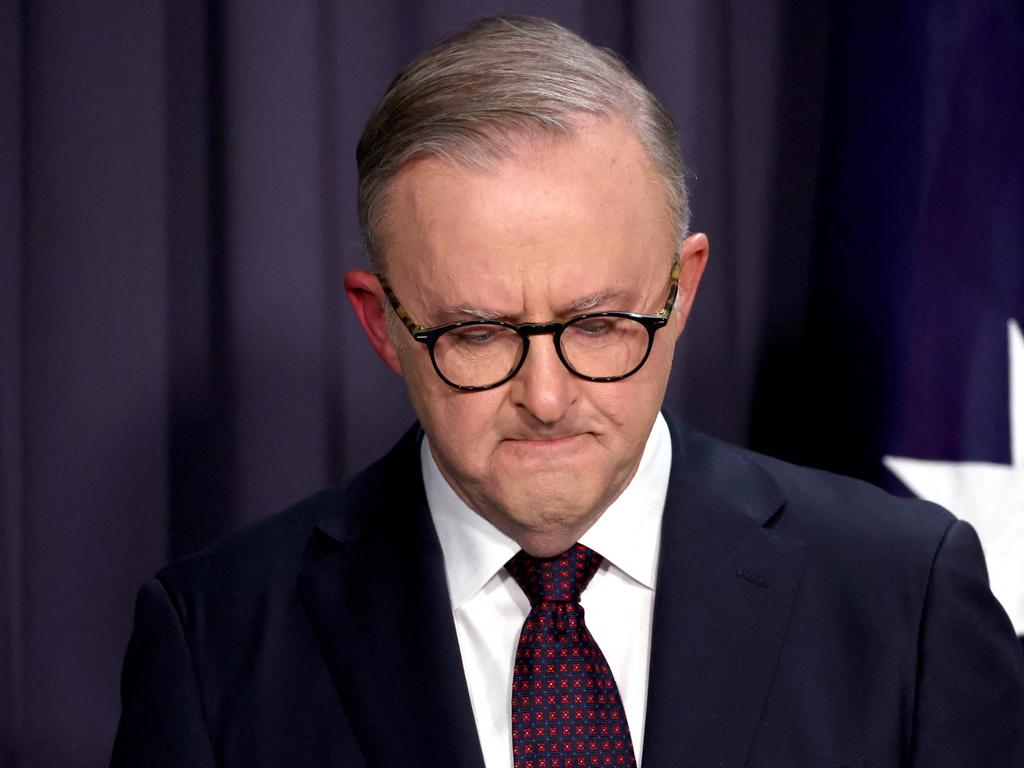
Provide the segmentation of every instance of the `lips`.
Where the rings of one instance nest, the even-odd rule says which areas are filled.
[[[581,441],[590,434],[586,432],[573,433],[539,437],[535,436],[528,436],[509,438],[505,441],[517,447],[552,450],[562,448],[570,447]]]

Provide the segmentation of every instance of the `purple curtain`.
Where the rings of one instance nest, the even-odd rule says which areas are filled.
[[[667,403],[695,425],[735,442],[794,455],[799,451],[774,410],[800,414],[793,371],[809,371],[803,339],[815,265],[829,258],[820,203],[832,193],[827,165],[842,151],[845,96],[873,42],[851,47],[847,31],[859,22],[833,2],[685,0],[485,2],[481,0],[255,3],[185,0],[99,0],[87,3],[14,0],[0,4],[0,761],[5,767],[105,765],[119,712],[118,679],[136,588],[158,568],[369,464],[413,419],[401,381],[376,360],[348,308],[340,282],[346,269],[362,264],[354,206],[354,148],[366,116],[401,64],[470,20],[496,11],[545,14],[625,56],[676,117],[691,177],[695,227],[711,235],[712,261],[676,363]],[[905,32],[929,40],[927,24],[961,24],[928,14]],[[856,439],[858,425],[841,419],[837,443]]]

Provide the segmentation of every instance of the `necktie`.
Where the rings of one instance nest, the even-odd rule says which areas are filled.
[[[555,558],[539,559],[520,551],[505,566],[530,600],[531,610],[524,623],[517,648],[512,687],[512,731],[514,768],[575,768],[579,766],[636,766],[633,748],[618,689],[603,653],[586,628],[580,596],[602,562],[601,556],[579,543]]]

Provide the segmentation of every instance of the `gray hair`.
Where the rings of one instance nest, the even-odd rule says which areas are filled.
[[[572,137],[586,117],[608,117],[626,120],[664,181],[667,211],[678,245],[688,232],[689,210],[677,130],[671,117],[622,60],[611,51],[594,46],[552,21],[528,16],[485,17],[414,60],[400,72],[369,119],[357,148],[358,179],[357,200],[360,226],[371,265],[380,272],[386,267],[380,241],[389,184],[407,162],[421,156],[437,156],[460,167],[485,169],[514,156],[524,139]]]

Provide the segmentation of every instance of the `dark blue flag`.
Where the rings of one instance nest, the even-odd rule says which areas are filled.
[[[986,553],[992,587],[1020,634],[1024,636],[1024,345],[1019,326],[1024,323],[1024,4],[1011,2],[930,2],[920,0],[881,7],[850,3],[835,4],[816,237],[806,321],[782,452],[793,458],[850,473],[939,502],[976,527]]]

